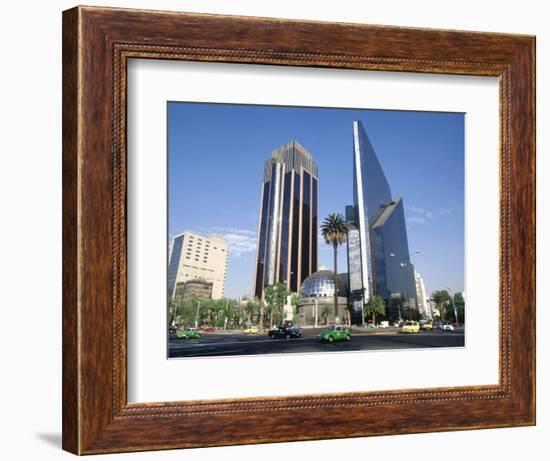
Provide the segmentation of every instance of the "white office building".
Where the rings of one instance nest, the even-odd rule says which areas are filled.
[[[174,237],[169,252],[168,275],[168,298],[173,300],[177,285],[196,279],[202,279],[212,284],[212,299],[223,299],[227,271],[229,247],[222,237],[218,236],[208,237],[187,231]]]
[[[415,279],[417,297],[418,301],[419,313],[421,318],[425,318],[432,319],[432,310],[430,307],[428,298],[426,294],[424,282],[422,278],[419,273],[415,271],[414,273]]]

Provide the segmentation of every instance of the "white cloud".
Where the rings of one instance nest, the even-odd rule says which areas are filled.
[[[428,211],[427,210],[423,208],[414,206],[410,206],[409,209],[412,213],[419,214],[423,215],[424,214]]]
[[[407,219],[408,222],[418,224],[424,224],[428,221],[425,218],[416,216],[414,216],[412,217],[407,218]]]
[[[433,213],[425,208],[414,206],[410,206],[409,209],[410,212],[415,215],[407,219],[408,222],[415,223],[424,224],[429,220],[433,219]]]
[[[230,254],[239,257],[244,253],[255,252],[256,250],[256,237],[252,237],[248,235],[237,234],[233,233],[227,233],[221,235],[229,246]]]
[[[256,236],[258,232],[246,229],[241,229],[229,227],[214,226],[208,228],[209,233],[210,232],[221,233],[234,233],[243,235],[247,235]]]
[[[240,257],[243,253],[256,252],[257,233],[254,231],[246,229],[240,229],[236,228],[215,226],[208,229],[208,231],[224,238],[229,247],[229,252],[230,256]]]

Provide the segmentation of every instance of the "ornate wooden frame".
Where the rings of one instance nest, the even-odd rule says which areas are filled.
[[[63,12],[63,449],[81,454],[303,440],[529,425],[535,424],[535,38],[531,36],[418,29],[378,26],[85,7],[79,7]],[[500,238],[500,381],[498,385],[303,396],[128,404],[126,398],[126,224],[125,220],[126,180],[126,63],[131,58],[207,61],[473,75],[499,76],[500,84],[501,233]],[[289,419],[287,409],[299,410]]]

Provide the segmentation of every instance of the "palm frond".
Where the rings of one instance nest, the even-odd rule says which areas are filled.
[[[323,222],[321,226],[321,233],[327,244],[331,244],[337,246],[344,243],[347,239],[348,230],[348,226],[343,217],[341,213],[331,213]]]

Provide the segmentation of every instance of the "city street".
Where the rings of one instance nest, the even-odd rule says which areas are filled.
[[[203,333],[199,339],[177,339],[170,337],[169,342],[169,358],[216,356],[252,355],[282,353],[340,352],[367,350],[380,350],[441,347],[464,347],[464,333],[463,329],[452,332],[442,332],[438,330],[413,334],[405,334],[394,331],[386,331],[366,332],[359,329],[357,335],[352,329],[352,340],[348,342],[321,343],[318,339],[316,332],[305,331],[303,337],[291,339],[271,339],[266,334],[262,335],[250,336],[239,333]]]

